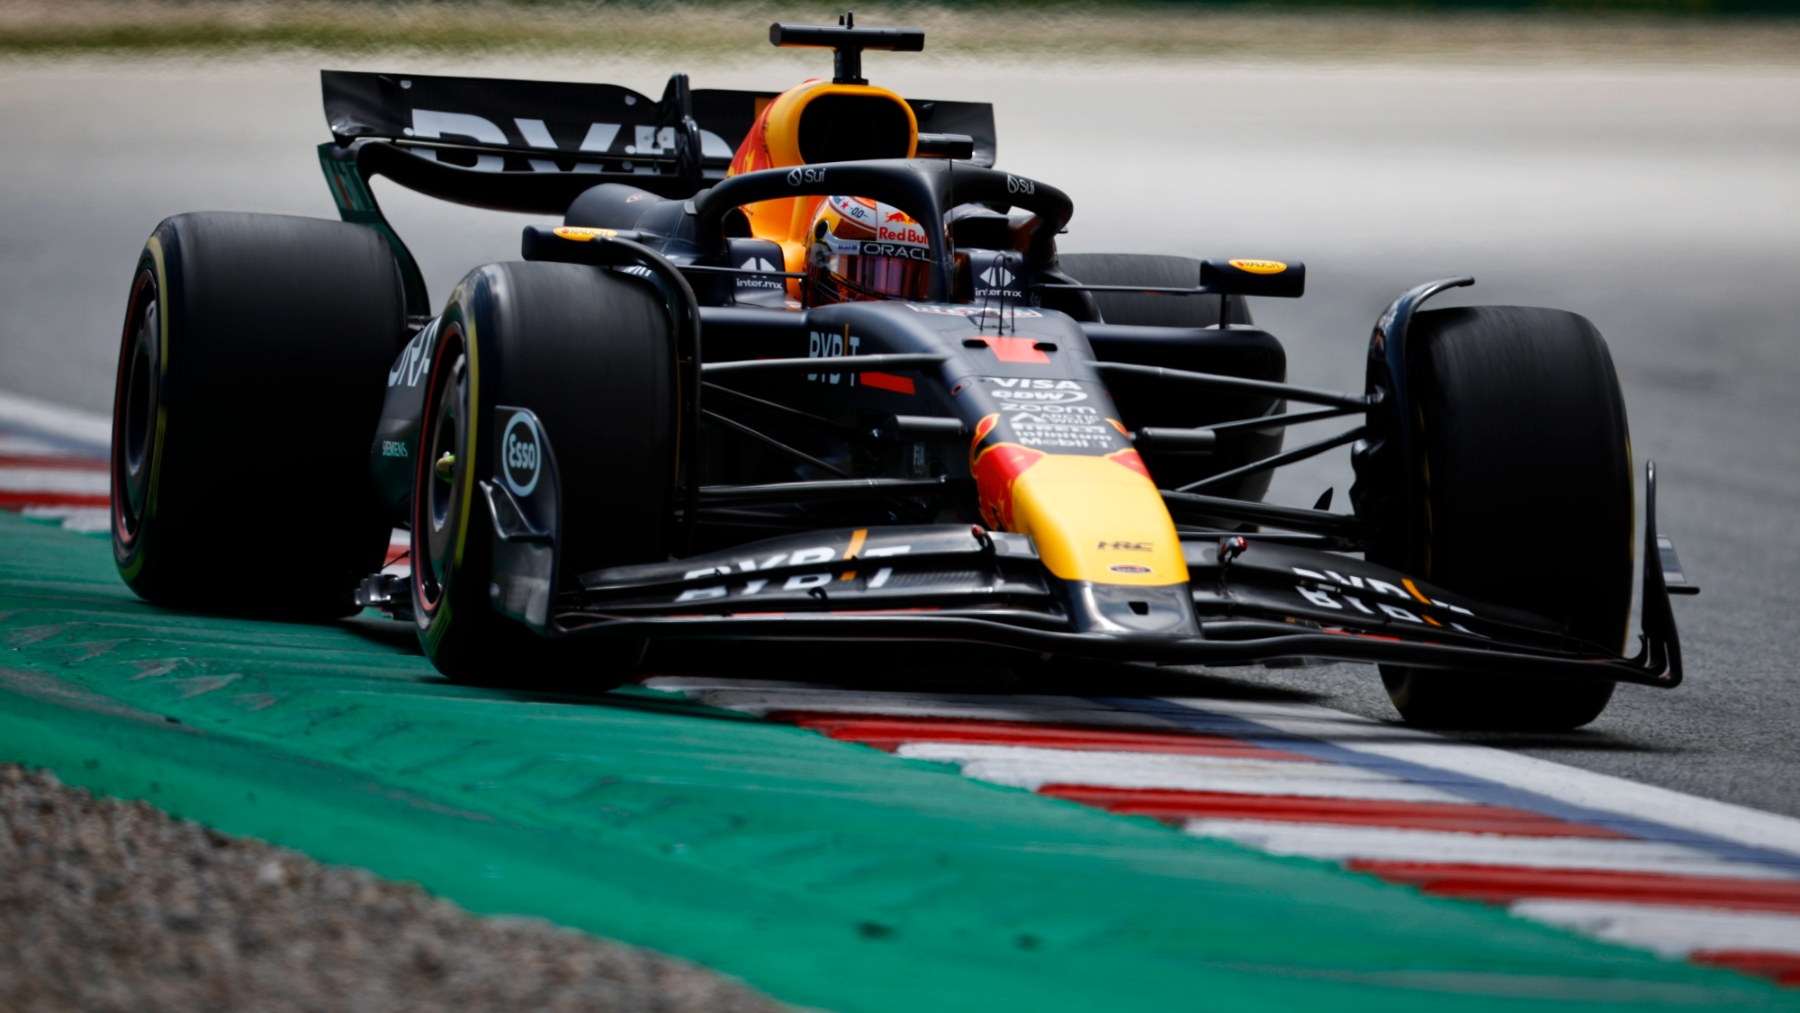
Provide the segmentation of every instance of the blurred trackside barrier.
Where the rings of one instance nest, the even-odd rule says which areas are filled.
[[[888,5],[854,5],[868,23],[907,23],[926,28],[932,55],[1059,53],[1074,57],[1332,50],[1351,52],[1480,51],[1536,56],[1570,42],[1578,49],[1665,50],[1676,59],[1695,57],[1694,45],[1761,31],[1789,32],[1800,18],[1800,0],[1052,0],[941,0]],[[341,55],[398,51],[463,53],[572,52],[681,59],[727,56],[779,59],[761,48],[759,27],[774,18],[826,20],[839,8],[811,0],[706,4],[500,0],[318,0],[290,5],[247,0],[12,0],[0,6],[0,56],[105,53],[304,51]],[[1739,39],[1779,59],[1800,47]]]

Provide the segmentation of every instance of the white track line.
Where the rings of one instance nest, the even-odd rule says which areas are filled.
[[[42,439],[5,431],[0,428],[0,454],[23,456],[53,456],[68,455],[70,451],[68,445],[49,442]]]
[[[111,441],[112,423],[110,417],[75,409],[19,394],[0,391],[0,429],[20,436],[40,438],[62,444],[72,444],[92,456],[106,457]]]
[[[99,495],[110,494],[111,474],[106,471],[20,467],[0,467],[0,491],[19,493],[61,493]]]
[[[1312,705],[1197,699],[1173,701],[1200,711],[1225,714],[1253,721],[1284,733],[1322,739],[1358,752],[1394,759],[1521,788],[1558,801],[1697,832],[1735,842],[1800,856],[1800,820],[1653,786],[1485,746],[1450,741],[1433,734],[1407,729]]]
[[[1514,914],[1563,927],[1612,942],[1649,948],[1666,956],[1679,957],[1696,950],[1729,950],[1800,954],[1800,916],[1705,909],[1679,906],[1556,900],[1522,900],[1510,906]]]
[[[931,717],[1025,722],[1070,723],[1179,731],[1179,726],[1156,717],[1121,711],[1079,698],[1059,697],[892,693],[826,689],[753,689],[722,686],[716,689],[671,685],[661,677],[644,681],[646,687],[672,689],[708,705],[760,716],[770,712],[789,710],[828,713],[861,713],[905,717]]]
[[[48,520],[59,520],[63,529],[80,533],[97,533],[111,531],[111,511],[108,507],[28,506],[19,511],[23,516]]]
[[[958,764],[966,777],[1033,790],[1050,783],[1114,788],[1179,790],[1272,796],[1419,802],[1461,802],[1456,795],[1380,774],[1342,765],[1298,761],[1093,750],[1065,750],[1034,747],[942,742],[911,742],[898,747],[897,756]]]
[[[0,491],[17,494],[47,493],[101,495],[110,494],[110,474],[104,469],[111,438],[110,418],[7,392],[0,392],[0,454],[16,457],[53,457],[72,462],[92,462],[96,468],[74,467],[34,468],[28,465],[0,468]],[[19,512],[28,517],[60,521],[63,529],[80,532],[102,532],[109,529],[111,520],[108,508],[41,504],[23,506]]]
[[[1226,819],[1193,819],[1186,822],[1184,830],[1197,836],[1226,839],[1275,854],[1301,856],[1333,861],[1368,860],[1541,868],[1650,872],[1698,876],[1773,879],[1792,878],[1777,870],[1724,860],[1680,845],[1626,839],[1548,838],[1391,828]]]
[[[1258,759],[1132,751],[1070,750],[1041,747],[930,741],[928,733],[898,747],[897,756],[958,764],[967,777],[1031,789],[1047,784],[1071,784],[1100,787],[1203,791],[1261,795],[1445,802],[1462,801],[1454,795],[1381,774],[1342,765],[1280,759]]]
[[[752,689],[766,692],[787,691],[797,691],[814,693],[831,691],[823,688],[816,682],[802,682],[771,680],[756,680],[732,679],[713,676],[659,675],[641,679],[640,684],[646,687],[663,691],[683,693],[693,699],[701,699],[699,695],[707,691],[741,691]]]

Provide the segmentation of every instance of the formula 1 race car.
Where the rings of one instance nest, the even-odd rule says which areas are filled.
[[[425,654],[445,676],[474,683],[608,687],[628,679],[650,640],[688,638],[942,643],[1065,658],[1214,666],[1320,659],[1376,663],[1401,715],[1422,724],[1567,729],[1595,719],[1619,682],[1674,687],[1681,665],[1668,593],[1690,589],[1654,523],[1655,467],[1649,467],[1639,651],[1624,657],[1634,588],[1634,483],[1624,404],[1605,342],[1588,320],[1564,311],[1520,307],[1422,308],[1469,277],[1432,281],[1400,295],[1375,324],[1360,393],[1288,385],[1282,344],[1252,323],[1248,299],[1300,297],[1305,266],[1278,260],[1062,253],[1056,247],[1074,206],[1051,184],[998,170],[990,105],[905,98],[862,79],[863,50],[921,50],[922,31],[858,26],[772,25],[774,44],[833,49],[836,73],[777,94],[693,89],[676,73],[659,102],[620,86],[324,72],[330,141],[318,153],[343,221],[207,212],[166,219],[148,240],[132,285],[118,371],[113,459],[114,552],[135,592],[156,603],[322,619],[372,607],[414,623]],[[464,205],[561,216],[562,226],[525,228],[521,261],[477,266],[434,315],[421,273],[370,192],[373,176]],[[1348,511],[1262,503],[1272,469],[1349,445],[1357,476]],[[1343,417],[1342,435],[1283,450],[1286,426]],[[381,571],[394,526],[410,529],[410,576]]]

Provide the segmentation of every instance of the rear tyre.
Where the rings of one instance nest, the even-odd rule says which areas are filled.
[[[659,291],[648,281],[596,268],[554,263],[503,263],[481,267],[460,282],[443,317],[429,377],[413,501],[412,586],[420,644],[436,668],[454,682],[581,693],[607,690],[629,679],[645,650],[643,640],[544,638],[493,609],[490,596],[492,526],[477,482],[494,474],[495,405],[528,408],[537,415],[557,464],[561,491],[558,572],[565,589],[581,574],[600,567],[665,560],[673,500],[676,416],[675,351],[670,319]]]
[[[1380,561],[1419,573],[1438,585],[1486,602],[1523,609],[1567,624],[1569,637],[1616,652],[1624,645],[1631,604],[1634,516],[1631,456],[1624,403],[1605,341],[1589,321],[1570,312],[1524,307],[1475,307],[1421,312],[1409,325],[1409,374],[1423,451],[1416,483],[1423,497],[1412,514],[1423,521],[1400,545],[1383,546]],[[1383,666],[1381,678],[1405,721],[1422,726],[1560,731],[1590,723],[1603,711],[1614,690],[1611,682],[1574,682]]]
[[[1196,287],[1200,280],[1200,260],[1169,255],[1076,253],[1059,255],[1058,268],[1082,285],[1141,285],[1147,287]],[[1180,296],[1106,292],[1091,293],[1106,324],[1199,328],[1216,326],[1219,322],[1221,300],[1215,296]],[[1231,312],[1230,323],[1249,325],[1252,321],[1247,303],[1242,296],[1229,296],[1226,300]]]
[[[112,535],[117,568],[131,589],[150,602],[299,618],[351,615],[356,581],[381,567],[390,527],[368,477],[368,446],[381,409],[386,371],[405,334],[399,272],[381,236],[362,226],[297,217],[204,212],[173,217],[158,225],[140,258],[129,297],[116,381],[112,459]]]

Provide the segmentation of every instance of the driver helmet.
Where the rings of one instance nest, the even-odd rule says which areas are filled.
[[[882,299],[925,300],[933,265],[926,231],[916,220],[894,207],[863,197],[833,196],[821,201],[809,231],[806,267],[806,301],[809,306]]]

